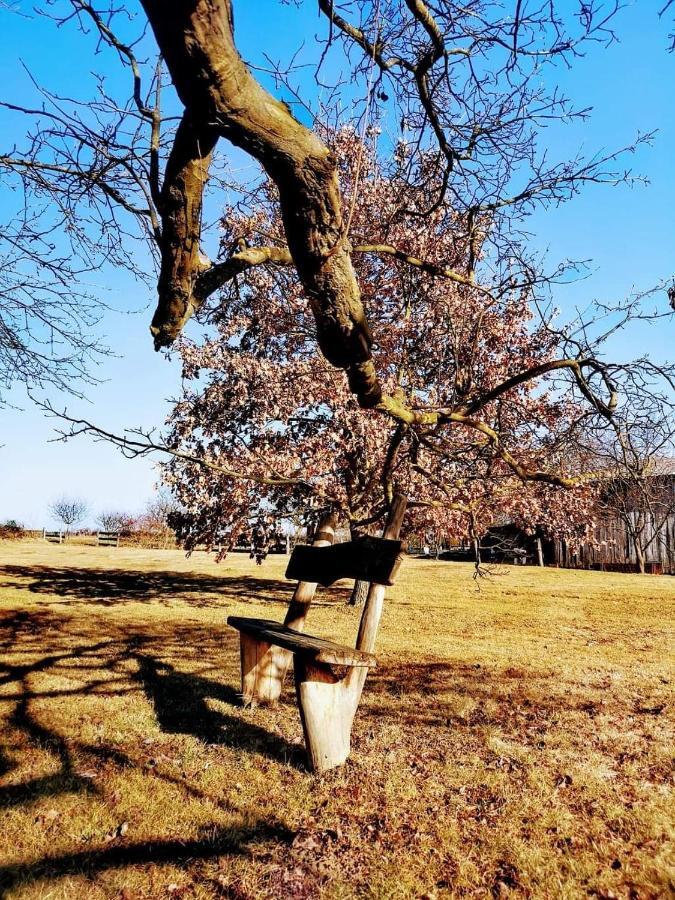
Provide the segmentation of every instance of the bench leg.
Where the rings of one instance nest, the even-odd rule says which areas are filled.
[[[240,637],[242,694],[244,705],[269,704],[276,703],[280,697],[284,678],[292,655],[289,651],[274,646],[241,632]]]
[[[295,679],[298,702],[304,733],[310,767],[314,772],[321,772],[343,764],[349,756],[352,725],[367,673],[367,668],[352,668],[344,678],[337,677],[331,666],[295,656]]]

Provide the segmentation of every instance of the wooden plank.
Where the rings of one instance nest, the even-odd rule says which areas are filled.
[[[286,573],[286,578],[317,583],[326,587],[343,578],[385,585],[393,584],[402,558],[400,541],[366,536],[356,540],[327,547],[318,547],[303,545],[296,546],[291,557]]]
[[[306,617],[317,587],[317,583],[300,579],[297,585],[284,620],[284,625],[298,631],[303,631]],[[312,547],[318,548],[332,546],[337,526],[337,517],[331,512],[324,517],[314,538]]]
[[[361,619],[356,643],[356,647],[360,650],[369,653],[373,651],[384,601],[384,589],[381,584],[373,583],[370,588]],[[404,495],[396,494],[393,498],[382,540],[388,543],[399,543],[398,538],[407,505],[407,499]]]
[[[242,697],[245,705],[260,703],[275,703],[279,695],[278,685],[279,679],[274,657],[270,652],[271,645],[249,634],[242,632],[240,636],[241,667],[242,677]]]
[[[297,654],[309,657],[317,662],[341,666],[374,667],[376,663],[376,656],[317,637],[298,632],[274,621],[234,616],[230,616],[227,621],[229,625],[242,632],[253,635],[259,640],[277,646],[281,646]]]
[[[301,657],[296,661],[295,673],[296,691],[310,767],[314,772],[321,772],[343,764],[349,756],[352,725],[360,697],[361,685],[351,680],[350,675],[366,673],[365,669],[351,669],[348,678],[338,679],[330,667],[309,659]]]
[[[245,704],[255,704],[260,703],[275,704],[281,695],[285,676],[293,660],[293,652],[281,646],[273,645],[241,630],[242,693]],[[308,610],[316,589],[317,584],[301,581],[297,585],[283,624],[295,631],[303,631]],[[331,512],[324,517],[314,538],[314,546],[325,546],[332,543],[337,525],[336,515]]]

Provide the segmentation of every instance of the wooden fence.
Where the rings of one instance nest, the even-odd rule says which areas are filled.
[[[48,542],[61,544],[64,540],[64,532],[59,530],[51,531],[43,529],[42,535],[43,539]]]
[[[120,544],[120,533],[117,531],[97,531],[97,546],[114,547],[118,548]]]

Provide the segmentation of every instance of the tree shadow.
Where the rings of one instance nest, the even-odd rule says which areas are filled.
[[[5,898],[14,887],[21,886],[44,879],[52,880],[72,875],[84,876],[90,878],[109,869],[158,863],[188,866],[194,861],[224,856],[241,856],[251,854],[250,844],[274,841],[290,844],[294,835],[284,824],[273,818],[256,821],[252,826],[249,821],[233,827],[225,828],[214,825],[205,826],[202,830],[207,837],[200,840],[164,840],[130,843],[101,849],[45,858],[32,863],[0,867],[0,897]]]
[[[198,608],[221,608],[228,600],[241,603],[268,602],[288,604],[296,585],[291,581],[245,575],[230,576],[168,571],[152,572],[116,569],[23,565],[0,566],[0,578],[16,580],[4,583],[7,588],[28,590],[32,593],[60,598],[73,602],[85,602],[91,605],[113,606],[125,602],[151,602],[166,605],[180,601]],[[314,604],[347,600],[350,591],[343,587],[333,587],[322,592],[322,599]]]
[[[382,722],[392,718],[407,726],[445,729],[449,727],[480,731],[491,727],[521,742],[538,744],[563,714],[581,712],[593,717],[601,704],[608,704],[609,697],[603,688],[597,688],[598,703],[572,693],[555,669],[545,670],[454,661],[424,663],[400,662],[393,668],[376,668],[367,681],[361,714],[365,719]],[[615,710],[626,705],[627,700],[619,695],[612,698]]]
[[[146,653],[136,652],[131,654],[138,664],[138,678],[148,699],[153,707],[161,730],[166,733],[191,735],[206,743],[247,749],[302,770],[306,769],[304,753],[284,739],[237,716],[231,716],[210,708],[207,701],[218,701],[241,707],[241,697],[232,687],[198,675],[177,671],[173,666]]]
[[[77,775],[74,769],[71,753],[65,741],[55,732],[40,725],[29,711],[30,694],[26,693],[18,702],[9,720],[10,726],[22,731],[27,742],[33,746],[43,746],[59,760],[60,769],[57,773],[33,779],[20,784],[0,787],[0,809],[22,805],[33,801],[39,797],[86,790],[91,787],[91,783]]]
[[[3,713],[0,752],[0,810],[30,805],[48,798],[56,805],[58,797],[68,793],[89,794],[106,801],[108,789],[103,766],[147,772],[147,750],[132,745],[128,752],[103,742],[90,744],[78,734],[78,710],[60,726],[52,725],[51,704],[67,697],[75,704],[89,696],[115,697],[127,692],[148,698],[161,732],[191,735],[204,743],[241,748],[302,768],[299,748],[243,719],[209,708],[210,702],[239,704],[239,698],[233,687],[206,676],[213,670],[222,673],[222,636],[210,628],[190,623],[176,628],[159,628],[151,623],[131,633],[106,622],[107,634],[99,641],[101,621],[83,621],[43,609],[0,616],[0,646],[4,653],[0,702]],[[91,877],[108,869],[165,862],[189,867],[192,861],[251,853],[250,845],[272,841],[289,843],[294,835],[274,815],[253,820],[244,810],[237,825],[225,828],[215,822],[205,827],[195,840],[156,839],[133,844],[119,836],[94,849],[56,855],[0,867],[0,897],[5,897],[19,886],[73,875]],[[232,811],[232,805],[192,782],[189,774],[152,768],[152,776],[199,800]],[[6,783],[37,751],[46,755],[50,771],[17,783]],[[186,656],[186,648],[200,646],[199,674],[184,673],[177,667]],[[62,689],[50,680],[59,674],[67,677]],[[154,643],[171,662],[159,658]]]
[[[135,842],[122,835],[82,850],[48,845],[42,857],[0,867],[1,897],[43,880],[45,893],[56,880],[70,876],[92,878],[110,869],[168,863],[191,867],[191,861],[259,854],[262,842],[289,843],[293,835],[273,813],[253,820],[245,811],[251,795],[243,793],[243,807],[208,780],[162,755],[164,747],[177,758],[185,742],[172,742],[163,735],[188,735],[202,743],[248,751],[298,769],[303,767],[302,749],[252,722],[249,714],[226,709],[240,703],[234,685],[238,666],[235,633],[185,618],[178,624],[150,619],[130,629],[115,617],[44,608],[0,618],[0,643],[4,648],[4,685],[0,705],[7,709],[0,762],[11,779],[17,748],[26,761],[36,749],[49,754],[48,769],[28,765],[30,780],[0,788],[0,808],[25,806],[28,817],[34,814],[29,804],[50,797],[59,809],[58,796],[75,791],[79,801],[108,804],[112,781],[125,768],[149,798],[156,778],[167,795],[203,802],[209,827],[181,842],[153,830],[153,839]],[[368,680],[356,727],[380,729],[393,724],[410,729],[435,752],[447,752],[446,730],[449,723],[471,730],[478,743],[485,725],[495,723],[532,742],[540,741],[549,717],[560,711],[560,698],[550,691],[551,679],[540,672],[441,660],[427,663],[398,659],[375,670]],[[155,722],[150,732],[144,729],[98,743],[80,733],[77,705],[96,693],[112,698],[126,692],[146,708],[149,701]],[[235,816],[236,826],[214,822],[214,807]],[[74,705],[64,718],[51,714],[52,701]],[[465,699],[470,713],[456,715]],[[145,748],[137,735],[150,737]],[[268,765],[264,758],[256,763],[260,769]],[[203,871],[194,876],[204,885]],[[125,730],[123,719],[114,727]],[[201,760],[209,759],[209,748]]]
[[[32,677],[46,672],[62,663],[85,660],[89,663],[82,671],[100,668],[106,651],[118,643],[114,640],[105,640],[66,648],[67,638],[52,640],[50,648],[45,635],[55,624],[53,619],[44,612],[29,614],[22,611],[5,616],[0,621],[0,645],[8,655],[20,657],[20,662],[3,662],[0,683],[4,689],[0,695],[0,706],[13,704],[12,712],[5,717],[4,735],[16,733],[24,744],[32,748],[40,747],[55,758],[60,768],[57,772],[20,783],[0,786],[0,809],[29,804],[42,797],[71,792],[95,791],[90,780],[78,776],[70,744],[53,729],[42,725],[33,713],[31,707],[33,701],[53,697],[85,695],[91,692],[90,686],[68,691],[43,692],[34,690],[31,684]],[[7,751],[11,746],[6,742],[0,752],[1,774],[3,778],[11,773],[18,764]],[[29,662],[23,662],[24,657],[35,657]],[[13,684],[15,688],[14,694],[7,691]],[[21,746],[17,739],[12,747]]]

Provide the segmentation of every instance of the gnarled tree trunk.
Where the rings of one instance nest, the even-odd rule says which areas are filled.
[[[162,0],[141,0],[185,110],[165,176],[162,210],[163,230],[162,263],[158,307],[151,327],[158,347],[171,343],[199,303],[198,281],[204,270],[199,254],[196,224],[201,216],[202,195],[215,138],[223,136],[258,160],[278,187],[281,211],[291,256],[312,305],[320,348],[330,363],[347,370],[351,388],[363,406],[376,406],[382,394],[371,358],[371,340],[345,233],[335,161],[319,137],[294,119],[287,106],[265,91],[251,74],[234,46],[232,0],[177,0],[168,7]]]
[[[369,582],[359,580],[355,581],[349,601],[349,605],[354,606],[363,606],[367,597],[370,586]]]

